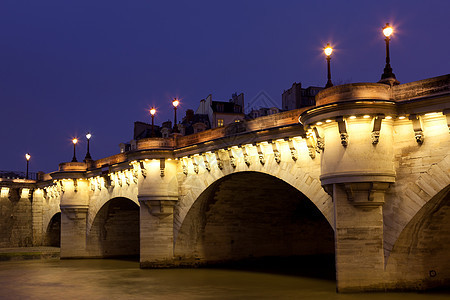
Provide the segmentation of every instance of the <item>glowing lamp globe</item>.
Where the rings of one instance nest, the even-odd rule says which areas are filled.
[[[389,37],[393,32],[393,28],[388,24],[390,23],[386,23],[386,25],[387,26],[383,27],[383,34],[387,37]]]
[[[332,54],[333,48],[329,45],[331,44],[327,44],[327,47],[324,48],[324,52],[326,56],[330,56]]]

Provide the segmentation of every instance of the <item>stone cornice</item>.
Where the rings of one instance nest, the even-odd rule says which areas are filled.
[[[359,100],[347,101],[337,104],[338,103],[324,105],[309,109],[300,115],[299,122],[304,125],[309,125],[321,120],[334,119],[338,117],[347,117],[353,115],[363,115],[367,114],[374,115],[397,115],[397,112],[395,102],[389,101],[369,99]]]

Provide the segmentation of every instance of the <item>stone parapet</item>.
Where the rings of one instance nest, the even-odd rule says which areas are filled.
[[[450,91],[450,74],[431,78],[403,84],[395,86],[392,89],[393,99],[396,101],[409,101],[421,98],[429,97],[431,96],[435,97],[439,95],[447,95]]]
[[[316,95],[316,106],[321,106],[330,104],[335,103],[340,103],[349,101],[366,100],[381,100],[388,101],[392,100],[392,91],[389,85],[377,83],[351,83],[353,84],[348,84],[336,86],[331,87],[323,90]]]

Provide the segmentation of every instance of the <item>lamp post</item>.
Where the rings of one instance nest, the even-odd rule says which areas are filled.
[[[325,88],[327,88],[332,87],[333,85],[331,81],[331,75],[330,64],[331,56],[333,49],[328,42],[327,45],[324,49],[324,52],[326,56],[327,64],[327,80],[328,78]]]
[[[72,142],[73,142],[74,149],[73,154],[72,162],[77,162],[76,155],[76,145],[78,141],[77,138],[73,138]]]
[[[179,100],[176,98],[174,98],[172,102],[172,104],[174,108],[174,122],[173,133],[177,133],[179,132],[177,124],[177,107],[179,104]]]
[[[156,110],[153,106],[150,110],[151,117],[152,121],[151,133],[151,137],[154,137],[154,118],[156,111]]]
[[[31,157],[29,153],[26,153],[25,157],[27,162],[26,173],[26,179],[28,179],[29,167],[29,161]]]
[[[88,160],[92,160],[90,153],[90,139],[92,136],[89,132],[86,134],[87,144],[87,152],[84,160],[86,161]]]
[[[390,37],[393,32],[393,28],[388,24],[390,23],[386,23],[386,25],[381,29],[383,29],[383,33],[386,38],[385,37],[386,47],[386,65],[384,69],[384,72],[381,77],[381,80],[392,78],[394,79],[396,78],[394,74],[390,65],[390,54],[389,47]]]

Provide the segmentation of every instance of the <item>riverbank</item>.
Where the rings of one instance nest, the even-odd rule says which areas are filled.
[[[18,247],[16,248],[0,248],[0,261],[8,261],[12,260],[16,261],[21,260],[46,259],[60,259],[60,247]]]

